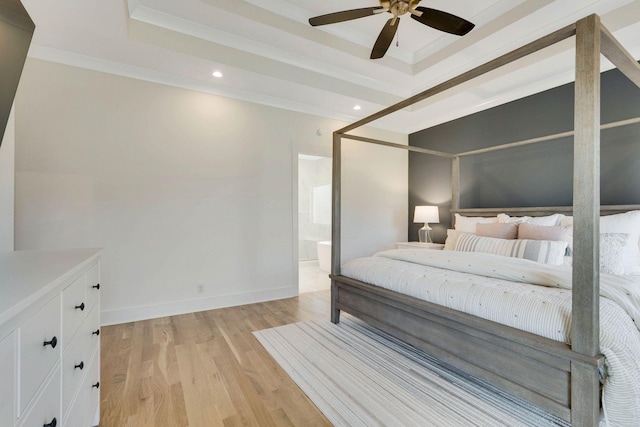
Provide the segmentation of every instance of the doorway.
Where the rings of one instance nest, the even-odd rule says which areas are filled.
[[[330,280],[328,276],[330,271],[331,233],[331,191],[332,159],[328,157],[304,154],[298,154],[298,245],[298,273],[299,293],[330,289]]]

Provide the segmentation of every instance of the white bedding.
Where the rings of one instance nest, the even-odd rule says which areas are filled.
[[[571,282],[571,271],[569,267],[544,265],[532,261],[480,253],[402,249],[382,252],[373,257],[361,258],[349,262],[342,267],[342,275],[510,326],[558,341],[570,344]],[[640,417],[640,333],[633,319],[640,318],[640,276],[616,276],[602,274],[601,278],[600,323],[601,352],[605,355],[606,376],[603,380],[604,421],[611,426],[636,426]]]

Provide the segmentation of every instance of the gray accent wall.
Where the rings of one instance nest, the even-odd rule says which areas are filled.
[[[0,143],[1,145],[22,71],[27,55],[35,27],[33,22],[19,0],[2,0],[0,4],[0,119]]]
[[[461,208],[564,206],[572,204],[573,138],[569,137],[536,144],[467,157],[461,159]],[[571,83],[409,135],[409,145],[456,153],[569,131],[573,129],[574,84]],[[640,204],[640,123],[603,131],[601,135],[601,204]],[[440,224],[433,224],[432,240],[443,242],[451,222],[451,160],[411,152],[409,156],[409,216],[408,241],[417,241],[417,231],[422,225],[413,223],[413,212],[416,205],[440,205]],[[617,69],[602,74],[602,124],[640,116],[640,89],[630,82]]]

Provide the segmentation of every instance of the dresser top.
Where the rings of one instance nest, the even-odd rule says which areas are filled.
[[[59,291],[58,287],[62,285],[67,279],[94,262],[98,257],[102,249],[67,249],[63,250],[41,251],[0,251],[0,326],[8,320],[30,305],[52,293]]]

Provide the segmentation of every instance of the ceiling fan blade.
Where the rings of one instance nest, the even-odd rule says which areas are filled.
[[[410,15],[413,19],[423,24],[442,31],[461,36],[465,35],[475,27],[475,24],[457,16],[439,10],[423,7],[415,7],[416,11],[422,12],[422,16]]]
[[[309,20],[310,25],[315,26],[323,25],[341,22],[360,18],[374,15],[375,11],[383,9],[380,5],[376,7],[372,7],[348,10],[332,13],[311,18]]]
[[[379,35],[373,47],[370,57],[370,59],[378,59],[383,57],[391,44],[396,33],[400,22],[400,18],[395,18],[395,17],[388,20]]]

